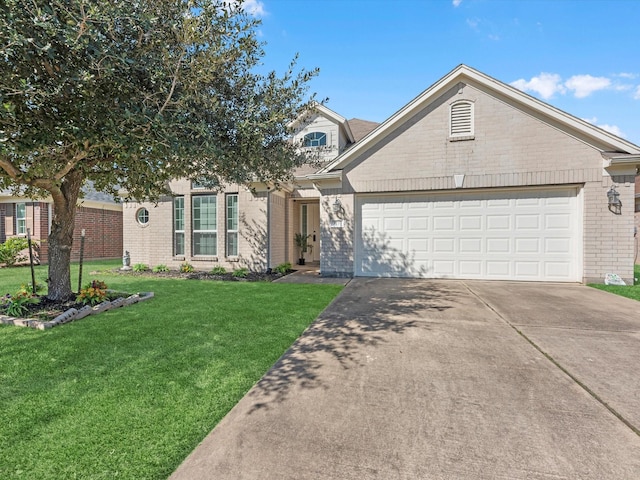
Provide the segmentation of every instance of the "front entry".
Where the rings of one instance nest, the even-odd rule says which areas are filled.
[[[305,260],[308,262],[318,262],[320,258],[320,228],[319,207],[319,203],[308,203],[306,204],[302,204],[300,210],[300,227],[301,233],[305,236],[310,235],[308,242],[309,247],[305,254]]]

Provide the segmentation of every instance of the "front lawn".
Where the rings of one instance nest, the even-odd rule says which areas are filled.
[[[640,265],[635,265],[634,270],[634,276],[636,280],[634,286],[619,286],[599,284],[590,284],[590,286],[619,295],[627,297],[635,300],[640,301],[640,281],[637,279],[640,279]]]
[[[0,325],[0,478],[49,479],[75,478],[92,479],[165,479],[279,357],[343,287],[334,285],[309,285],[257,282],[240,283],[148,278],[105,273],[90,275],[92,269],[118,266],[117,262],[86,263],[83,278],[104,280],[109,287],[129,292],[154,291],[155,298],[139,304],[93,316],[45,331]],[[28,268],[0,269],[0,293],[12,292],[31,277]],[[38,279],[46,277],[45,267],[39,267]],[[77,267],[74,267],[73,282],[77,282]]]

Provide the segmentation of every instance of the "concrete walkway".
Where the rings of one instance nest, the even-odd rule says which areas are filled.
[[[334,302],[171,476],[173,480],[220,479],[552,479],[640,479],[640,310],[637,302],[578,285],[386,279],[353,279]]]

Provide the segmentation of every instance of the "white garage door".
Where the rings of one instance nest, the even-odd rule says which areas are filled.
[[[541,281],[580,281],[582,250],[581,227],[577,189],[543,191],[539,190],[435,195],[407,195],[359,196],[355,199],[359,220],[356,229],[355,275],[360,276],[383,276]]]

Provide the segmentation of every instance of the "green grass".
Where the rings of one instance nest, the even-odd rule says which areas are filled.
[[[640,301],[640,281],[637,279],[640,279],[640,265],[635,265],[634,270],[634,276],[636,280],[634,286],[618,286],[599,284],[590,284],[590,286],[596,288],[633,299],[639,301]]]
[[[342,288],[334,285],[302,285],[260,282],[219,282],[120,276],[107,273],[90,275],[89,270],[113,268],[119,262],[92,262],[85,265],[83,279],[103,279],[110,288],[131,292],[155,291],[155,298],[142,303],[90,317],[45,331],[0,325],[0,478],[49,479],[165,479],[279,357]],[[0,269],[0,293],[13,291],[30,277],[29,269]],[[39,267],[38,279],[46,277],[45,267]],[[77,265],[71,280],[77,284]]]

